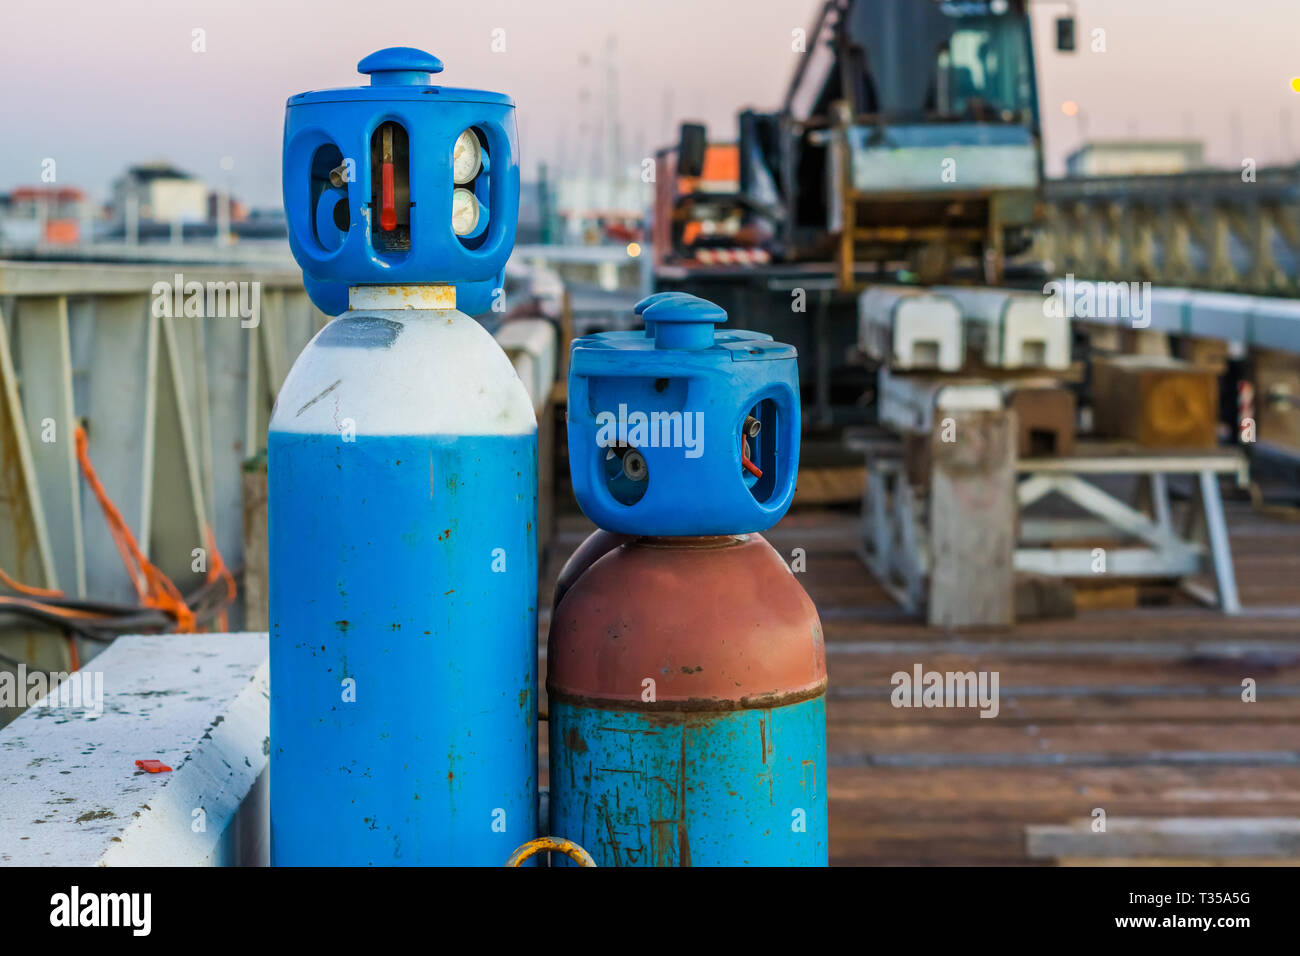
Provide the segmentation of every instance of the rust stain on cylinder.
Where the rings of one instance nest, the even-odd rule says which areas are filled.
[[[573,752],[581,754],[587,752],[588,748],[585,741],[578,732],[577,727],[570,727],[565,739],[566,746]]]

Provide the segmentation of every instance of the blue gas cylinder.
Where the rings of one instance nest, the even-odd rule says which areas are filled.
[[[517,845],[536,835],[536,422],[528,395],[496,340],[467,313],[487,310],[513,244],[519,196],[514,104],[502,94],[429,85],[442,63],[417,49],[395,48],[368,55],[359,65],[371,86],[300,94],[289,99],[285,123],[284,194],[292,248],[314,301],[327,312],[351,309],[326,325],[296,360],[279,394],[269,427],[271,856],[276,865],[501,865]]]
[[[573,343],[569,379],[569,456],[579,506],[601,529],[584,543],[564,570],[548,637],[550,832],[584,847],[599,866],[772,865],[819,866],[827,862],[824,638],[815,607],[785,561],[760,534],[784,516],[793,496],[800,447],[796,350],[761,333],[714,330],[727,316],[718,306],[693,295],[660,294],[637,304],[648,330],[597,334]]]

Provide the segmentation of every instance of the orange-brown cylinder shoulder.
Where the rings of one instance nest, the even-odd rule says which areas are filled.
[[[598,560],[610,551],[627,542],[635,540],[635,536],[621,534],[598,528],[582,542],[565,563],[558,576],[554,593],[553,608],[557,606],[574,582],[580,577]]]
[[[633,709],[693,708],[718,709],[773,705],[813,696],[825,689],[825,647],[819,618],[811,600],[776,551],[759,534],[705,538],[644,538],[625,543],[601,557],[572,582],[555,610],[548,641],[548,691],[553,695],[626,705]]]

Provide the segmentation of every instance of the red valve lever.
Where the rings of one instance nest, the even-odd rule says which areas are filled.
[[[382,188],[380,224],[383,231],[393,231],[396,227],[397,221],[395,206],[394,170],[392,161],[384,161],[381,168]]]
[[[751,461],[748,455],[748,442],[746,437],[742,436],[741,441],[741,448],[742,466],[757,478],[761,478],[763,473],[761,469]]]

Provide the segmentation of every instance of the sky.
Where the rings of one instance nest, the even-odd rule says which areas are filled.
[[[796,65],[791,31],[810,28],[822,0],[390,0],[289,2],[285,0],[5,0],[0,22],[7,41],[0,65],[0,190],[40,181],[43,160],[54,159],[58,184],[81,186],[103,200],[111,181],[130,163],[163,158],[258,206],[277,206],[284,101],[298,91],[363,83],[354,66],[364,54],[388,45],[418,46],[440,57],[446,66],[439,83],[507,91],[517,100],[524,178],[531,179],[540,160],[567,170],[590,159],[612,64],[623,157],[629,162],[675,140],[676,124],[685,119],[705,121],[714,140],[733,139],[740,108],[776,109]],[[1300,72],[1300,0],[1031,0],[1049,175],[1062,172],[1065,156],[1085,138],[1199,138],[1212,164],[1238,166],[1246,156],[1264,165],[1300,157],[1300,96],[1289,84]],[[1072,5],[1078,19],[1079,50],[1071,55],[1055,52],[1053,20]],[[1097,29],[1104,30],[1104,53],[1090,49]],[[1080,106],[1074,117],[1061,112],[1067,99]]]

